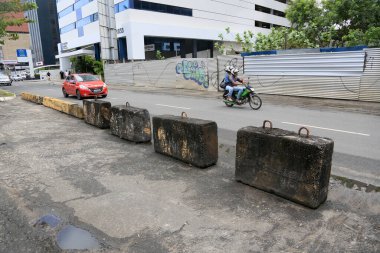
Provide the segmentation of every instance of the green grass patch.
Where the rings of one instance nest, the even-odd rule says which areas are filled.
[[[1,90],[0,88],[0,97],[10,97],[14,96],[14,94],[9,92],[5,90]]]

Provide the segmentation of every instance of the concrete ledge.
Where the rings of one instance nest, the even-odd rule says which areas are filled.
[[[34,102],[34,103],[42,105],[43,103],[44,97],[42,96],[37,95],[26,92],[22,92],[21,95],[22,99],[27,101]]]
[[[43,105],[45,106],[53,109],[67,114],[73,116],[77,118],[82,119],[84,118],[83,108],[77,104],[50,97],[44,97],[43,101]]]

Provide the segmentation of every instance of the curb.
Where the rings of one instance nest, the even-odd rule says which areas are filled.
[[[25,92],[22,92],[21,95],[22,99],[50,108],[64,113],[75,117],[81,119],[85,118],[84,117],[83,111],[83,107],[75,103],[69,102],[54,98],[41,96]]]
[[[0,102],[3,102],[11,100],[16,98],[16,95],[8,97],[0,97]]]

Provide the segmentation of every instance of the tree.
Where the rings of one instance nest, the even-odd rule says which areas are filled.
[[[278,50],[282,49],[305,48],[312,48],[316,47],[316,44],[312,43],[307,37],[304,31],[291,28],[285,28],[272,28],[271,32],[267,35],[260,33],[257,36],[255,43],[255,47],[256,51]]]
[[[92,56],[86,55],[82,56],[76,57],[71,57],[70,60],[75,71],[75,72],[80,73],[93,73],[99,75],[101,75],[103,79],[104,77],[104,71],[102,62],[100,61],[95,60]]]
[[[0,45],[4,45],[4,39],[18,40],[18,35],[15,33],[7,32],[7,27],[12,26],[20,26],[23,24],[33,22],[26,18],[14,18],[14,14],[37,8],[37,4],[28,2],[24,3],[21,3],[21,0],[8,0],[0,3]]]
[[[380,25],[380,0],[323,0],[319,3],[315,0],[292,0],[286,12],[286,16],[290,21],[293,28],[304,32],[308,39],[319,47],[334,46],[359,45],[367,40],[361,40],[367,32],[371,29],[371,31],[367,36],[375,38],[377,29]],[[376,42],[371,42],[371,45],[376,45]]]

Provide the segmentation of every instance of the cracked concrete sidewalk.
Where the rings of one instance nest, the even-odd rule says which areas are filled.
[[[111,135],[109,130],[101,130],[87,124],[83,121],[39,105],[17,99],[0,104],[0,188],[16,204],[21,216],[31,223],[43,215],[54,214],[67,223],[87,230],[101,243],[103,252],[380,252],[380,194],[375,191],[366,192],[364,188],[346,188],[340,180],[331,179],[328,199],[318,210],[312,210],[276,196],[236,182],[234,178],[235,147],[220,143],[218,165],[202,170],[155,153],[151,144],[134,144]],[[43,231],[33,228],[36,233],[45,233],[54,242],[56,235],[54,231]],[[6,242],[2,247],[8,252],[12,251]]]

